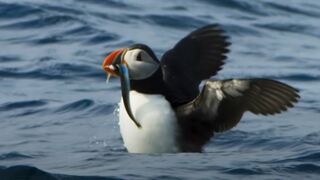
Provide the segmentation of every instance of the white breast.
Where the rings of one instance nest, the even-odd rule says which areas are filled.
[[[177,152],[178,150],[176,143],[177,122],[176,120],[175,113],[172,109],[168,101],[161,95],[152,95],[142,94],[135,91],[131,91],[130,96],[131,106],[133,114],[137,120],[141,123],[142,128],[137,128],[133,122],[127,114],[122,100],[121,99],[119,110],[119,120],[120,130],[125,146],[129,152],[136,153],[164,153]]]

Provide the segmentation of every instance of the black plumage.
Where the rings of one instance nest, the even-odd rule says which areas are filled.
[[[215,75],[222,68],[230,44],[224,31],[217,25],[209,25],[192,32],[180,41],[171,49],[166,52],[161,59],[160,64],[160,68],[151,76],[142,80],[131,80],[131,85],[132,89],[142,93],[153,94],[163,94],[170,103],[172,107],[175,111],[179,126],[178,145],[181,151],[188,152],[200,152],[203,146],[208,142],[215,132],[222,132],[230,129],[237,125],[245,111],[249,111],[255,114],[270,115],[284,111],[295,103],[299,97],[297,89],[278,81],[267,79],[240,79],[218,80],[208,80],[201,91],[199,88],[201,82]],[[140,48],[150,53],[152,57],[157,58],[149,47],[138,44],[130,48]]]
[[[249,111],[255,114],[270,115],[284,111],[286,111],[288,107],[292,107],[294,102],[297,102],[299,97],[298,90],[280,82],[267,79],[231,79],[229,80],[211,80],[207,81],[198,97],[186,104],[180,106],[175,109],[181,131],[179,138],[180,148],[183,151],[201,151],[203,146],[207,143],[214,134],[214,132],[223,132],[236,126],[240,120],[245,111]],[[231,82],[236,81],[248,85],[245,87],[239,87]],[[223,92],[223,98],[221,98],[217,92]],[[216,83],[221,84],[221,88],[216,86]],[[229,92],[236,92],[235,95]]]
[[[226,58],[225,54],[229,51],[227,48],[231,43],[227,42],[228,37],[224,35],[224,31],[217,25],[209,25],[192,32],[180,41],[171,49],[165,53],[161,59],[161,64],[163,75],[163,79],[170,93],[167,97],[174,107],[175,106],[183,104],[192,100],[199,94],[199,85],[201,81],[215,75],[222,67]]]

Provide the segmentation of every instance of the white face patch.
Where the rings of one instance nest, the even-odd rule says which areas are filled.
[[[129,71],[129,75],[130,79],[137,80],[145,79],[152,75],[158,68],[159,67],[159,63],[158,63],[145,51],[141,49],[133,49],[127,51],[124,56],[124,60],[127,62]]]

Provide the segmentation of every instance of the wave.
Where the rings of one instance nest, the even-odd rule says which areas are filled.
[[[288,14],[298,14],[306,16],[315,17],[320,17],[320,13],[315,11],[311,11],[310,9],[307,10],[301,9],[301,5],[300,8],[295,7],[281,4],[270,2],[268,2],[264,4],[266,5],[266,6],[275,10],[280,10],[278,11],[286,12]]]
[[[267,173],[263,171],[265,170],[257,169],[241,168],[230,168],[232,169],[228,169],[224,171],[225,174],[238,175],[259,175]]]
[[[177,15],[170,15],[166,14],[168,15],[148,15],[140,17],[135,15],[132,15],[128,17],[144,20],[148,23],[149,23],[158,25],[162,27],[169,27],[181,29],[192,28],[200,27],[209,23],[205,21],[195,18],[189,16]]]
[[[0,177],[5,179],[6,180],[16,180],[20,179],[27,180],[120,180],[122,179],[118,178],[110,176],[105,177],[93,176],[74,176],[70,175],[54,174],[49,173],[39,169],[35,167],[30,166],[18,165],[20,166],[4,167],[0,167]]]
[[[11,153],[1,154],[0,155],[0,161],[16,160],[21,159],[30,159],[34,157],[28,155],[17,152],[9,152]]]
[[[181,15],[171,14],[149,14],[145,15],[133,14],[126,14],[119,17],[108,17],[115,21],[126,23],[132,22],[141,21],[145,22],[147,24],[156,25],[160,27],[164,27],[178,29],[192,29],[206,25],[211,22],[209,22],[201,18]],[[125,20],[127,22],[122,22]]]
[[[295,154],[289,156],[284,159],[277,161],[272,162],[275,163],[287,163],[289,162],[293,163],[297,162],[301,163],[302,162],[310,163],[315,162],[320,162],[320,154],[317,150],[307,151],[305,150],[299,153]]]
[[[290,173],[294,173],[296,174],[301,173],[305,173],[320,174],[320,166],[312,163],[302,163],[304,164],[299,164],[287,166],[288,167],[280,168],[284,171],[286,171]]]
[[[284,32],[298,33],[300,34],[307,35],[319,38],[320,36],[320,32],[319,34],[318,28],[311,25],[294,23],[287,23],[289,22],[283,23],[278,23],[272,22],[274,23],[266,23],[262,24],[258,23],[254,24],[255,27],[263,28],[265,29],[277,31]]]
[[[79,21],[75,18],[67,15],[51,15],[53,16],[43,17],[39,17],[29,20],[18,22],[13,23],[6,25],[1,26],[0,28],[14,30],[23,30],[28,29],[41,28],[59,25],[68,25],[66,23]]]
[[[5,63],[10,62],[21,61],[22,59],[20,57],[16,56],[4,55],[6,56],[0,56],[0,63]]]
[[[79,16],[79,15],[83,15],[84,13],[83,11],[70,7],[62,6],[54,5],[46,4],[42,4],[39,8],[41,7],[41,9],[45,9],[51,11],[67,14],[71,14]]]
[[[90,109],[88,113],[92,113],[92,114],[105,116],[106,114],[110,114],[114,112],[116,108],[116,105],[112,104],[107,104],[103,105],[97,105],[94,107]]]
[[[105,72],[101,71],[100,66],[95,66],[76,63],[70,64],[72,63],[54,63],[42,61],[33,65],[26,66],[19,68],[0,68],[0,76],[10,78],[19,78],[26,79],[24,78],[35,79],[60,80],[63,79],[76,79],[80,77],[87,77],[101,80],[101,79],[105,78]],[[50,60],[52,58],[49,58],[49,62]]]
[[[80,100],[64,105],[63,106],[58,108],[55,112],[58,113],[66,113],[72,111],[79,111],[84,110],[94,105],[94,101],[87,99],[84,99]]]
[[[253,28],[249,26],[243,26],[235,24],[222,24],[223,28],[229,33],[235,35],[239,37],[243,36],[244,37],[249,35],[251,36],[258,37],[262,37],[263,35],[263,34]],[[232,40],[232,37],[231,38]]]
[[[253,1],[239,1],[235,0],[221,1],[203,0],[200,0],[206,3],[214,6],[223,7],[229,9],[234,9],[244,13],[248,13],[261,16],[266,16],[269,14],[263,7],[258,5],[258,3],[256,3]]]
[[[43,106],[47,104],[47,101],[45,100],[31,100],[27,101],[23,101],[7,103],[0,105],[0,111],[7,111],[19,109],[26,108],[32,108],[39,107]]]
[[[10,19],[25,18],[30,15],[34,15],[44,13],[44,12],[41,8],[37,8],[32,6],[25,5],[13,3],[6,3],[0,2],[0,20],[3,19]]]
[[[130,4],[119,1],[111,0],[106,0],[102,1],[98,0],[78,0],[78,2],[84,3],[97,5],[102,6],[104,6],[110,8],[117,8],[124,9],[133,8],[137,8],[137,7]]]
[[[282,80],[299,81],[318,81],[320,80],[320,76],[319,75],[315,75],[304,73],[306,74],[302,73],[299,73],[301,74],[293,74],[283,75],[275,76],[271,75],[270,77],[270,75],[264,76],[266,78]]]

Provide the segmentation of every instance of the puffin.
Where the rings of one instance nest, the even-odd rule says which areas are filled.
[[[229,38],[219,24],[211,24],[195,30],[176,43],[174,47],[165,52],[159,60],[151,48],[144,44],[134,44],[128,47],[116,50],[107,55],[102,64],[102,68],[108,76],[108,80],[112,76],[120,77],[121,91],[121,98],[118,112],[120,132],[126,149],[131,153],[167,153],[190,152],[202,152],[204,147],[216,133],[228,131],[237,125],[246,111],[259,115],[271,115],[283,112],[294,105],[299,99],[298,90],[282,82],[264,78],[238,78],[218,80],[212,78],[224,65],[230,45]]]

